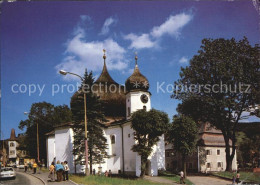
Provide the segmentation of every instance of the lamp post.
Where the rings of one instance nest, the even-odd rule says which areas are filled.
[[[85,172],[86,175],[89,175],[88,162],[88,148],[87,133],[87,114],[86,99],[86,94],[83,90],[84,98],[84,109],[85,125],[85,163],[86,167]],[[80,78],[83,83],[84,81],[83,77],[82,77],[79,75],[74,73],[68,72],[64,70],[60,70],[59,73],[63,75],[71,74],[72,75],[76,76]]]
[[[37,125],[37,158],[38,162],[40,162],[39,151],[39,133],[38,122],[36,123]],[[25,115],[29,115],[29,113],[28,112],[24,112]]]

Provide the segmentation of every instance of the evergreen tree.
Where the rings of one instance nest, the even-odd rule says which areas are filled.
[[[88,141],[88,159],[90,167],[90,173],[92,173],[92,165],[95,164],[104,163],[104,158],[109,157],[106,151],[107,147],[107,140],[104,135],[103,128],[104,127],[102,123],[106,122],[105,116],[102,111],[102,108],[100,100],[92,91],[92,87],[94,83],[94,79],[91,71],[89,74],[86,70],[84,75],[84,79],[78,92],[72,97],[71,102],[71,108],[73,116],[74,128],[73,126],[74,134],[74,145],[73,154],[77,156],[76,161],[79,164],[85,157],[85,127],[84,118],[85,114],[84,105],[84,93],[86,93],[87,117],[87,129],[88,133],[87,137]]]

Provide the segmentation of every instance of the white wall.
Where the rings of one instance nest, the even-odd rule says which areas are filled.
[[[53,161],[55,157],[55,136],[53,135],[49,136],[48,136],[46,140],[47,146],[47,166],[49,167]]]
[[[150,94],[149,92],[136,91],[138,92],[129,92],[126,96],[126,111],[127,119],[131,118],[130,117],[128,114],[128,107],[130,107],[130,110],[131,114],[136,111],[144,108],[142,107],[145,106],[146,106],[146,110],[149,111],[151,109],[151,105]],[[143,103],[140,98],[142,94],[144,94],[148,96],[148,101],[147,103]]]
[[[204,154],[205,159],[205,163],[200,163],[200,169],[202,172],[215,171],[225,171],[226,167],[226,156],[225,147],[200,147],[200,152],[203,152]],[[236,152],[232,163],[232,170],[237,170],[237,163]],[[206,155],[206,150],[211,150],[211,154],[210,155]],[[223,163],[223,167],[218,167],[218,162],[222,162]],[[207,168],[207,163],[211,163],[211,168]],[[220,150],[220,155],[217,155],[217,150]],[[202,157],[201,155],[200,158]]]
[[[9,150],[9,154],[9,158],[16,158],[17,156],[17,150],[16,152],[17,142],[15,141],[8,141]],[[12,154],[10,152],[13,151],[15,152]],[[11,146],[11,143],[13,143],[13,146]]]

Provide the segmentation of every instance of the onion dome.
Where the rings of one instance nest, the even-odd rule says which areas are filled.
[[[104,64],[102,72],[98,78],[94,83],[93,87],[91,89],[93,93],[94,94],[99,97],[99,99],[101,103],[102,109],[101,111],[104,112],[106,119],[115,121],[120,119],[125,118],[126,110],[126,98],[124,90],[124,86],[121,85],[114,81],[110,75],[107,69],[106,62],[106,60],[105,49],[103,58],[104,60]],[[78,97],[79,95],[80,97],[80,92],[76,92],[71,98],[71,106]]]
[[[144,75],[143,76],[139,70],[137,63],[137,59],[138,59],[136,55],[135,58],[135,68],[133,74],[126,80],[125,84],[127,91],[134,91],[139,90],[148,91],[149,87],[149,83],[146,77]]]

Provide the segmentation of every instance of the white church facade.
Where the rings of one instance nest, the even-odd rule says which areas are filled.
[[[104,64],[102,73],[95,82],[95,84],[103,84],[101,88],[110,87],[119,87],[113,91],[107,91],[103,88],[96,92],[96,93],[103,102],[105,118],[109,121],[105,123],[104,134],[107,140],[108,147],[107,152],[110,157],[105,159],[105,163],[98,164],[94,164],[93,168],[96,172],[103,172],[111,170],[112,173],[122,173],[140,176],[141,172],[141,157],[135,152],[131,150],[132,146],[135,144],[134,131],[131,127],[131,114],[136,111],[142,109],[146,109],[148,112],[151,108],[151,93],[148,91],[149,87],[148,79],[140,73],[137,63],[137,57],[135,58],[136,62],[134,72],[126,81],[124,86],[120,85],[113,80],[108,72],[106,65],[106,57],[104,54]],[[46,134],[47,146],[47,165],[50,165],[54,161],[68,161],[70,169],[70,173],[80,173],[84,172],[85,166],[83,165],[74,165],[75,156],[72,155],[74,134],[72,127],[72,123],[66,123],[57,127],[50,133]],[[146,175],[157,176],[159,169],[165,169],[165,148],[164,135],[161,135],[158,143],[153,146],[153,151],[148,159]],[[77,97],[77,92],[71,97],[71,101],[73,104],[73,98]]]

